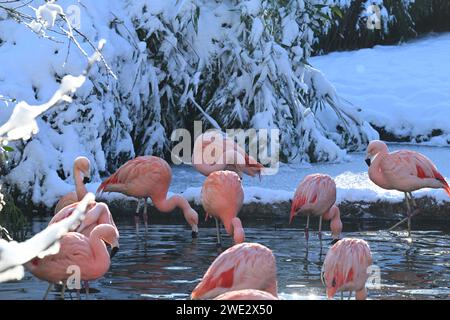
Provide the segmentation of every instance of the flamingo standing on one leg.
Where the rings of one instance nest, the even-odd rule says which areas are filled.
[[[61,238],[60,243],[60,248],[58,254],[47,256],[43,259],[35,258],[24,265],[30,272],[38,278],[49,282],[52,284],[63,282],[64,284],[71,275],[71,267],[75,266],[79,268],[80,272],[80,280],[85,281],[95,280],[103,276],[108,270],[110,266],[110,258],[104,241],[114,247],[118,247],[118,236],[116,228],[108,224],[103,224],[95,227],[92,231],[89,237],[76,232],[70,232]]]
[[[339,241],[330,248],[325,258],[323,266],[323,279],[326,286],[327,297],[330,299],[333,298],[336,292],[350,291],[350,296],[355,290],[356,300],[364,300],[368,297],[365,285],[368,278],[368,268],[372,263],[372,255],[368,244],[364,240],[356,239],[346,238]]]
[[[322,174],[313,174],[305,177],[299,185],[294,196],[291,208],[290,217],[290,224],[294,217],[299,214],[307,216],[307,222],[305,230],[305,237],[308,244],[309,236],[309,220],[311,215],[320,217],[319,224],[319,238],[321,241],[321,234],[322,220],[331,220],[330,226],[334,243],[339,240],[342,229],[342,223],[340,219],[340,213],[339,208],[335,205],[336,199],[336,185],[334,181],[330,176]]]
[[[192,209],[187,200],[179,195],[175,195],[167,200],[167,194],[172,178],[172,172],[170,167],[166,161],[160,158],[152,156],[142,156],[129,161],[123,165],[109,178],[102,183],[98,188],[97,193],[106,192],[119,192],[126,195],[138,198],[138,204],[135,217],[136,227],[136,232],[139,233],[139,219],[140,199],[144,199],[144,215],[143,213],[146,233],[148,227],[147,204],[147,199],[151,198],[156,208],[163,212],[170,212],[177,207],[181,208],[186,220],[192,228],[192,237],[196,237],[198,233],[198,215],[196,211]]]
[[[411,208],[415,204],[411,192],[424,188],[443,188],[450,197],[450,187],[444,178],[438,171],[436,167],[430,159],[420,153],[408,150],[401,150],[389,153],[387,145],[383,142],[378,140],[370,141],[367,151],[366,162],[369,167],[369,176],[370,180],[380,187],[389,190],[396,190],[404,192],[407,209],[407,218],[401,222],[408,221],[408,232],[409,238],[411,231],[411,219],[413,215]],[[392,229],[400,224],[396,224]]]
[[[221,220],[228,234],[233,237],[235,244],[244,242],[245,236],[241,221],[237,216],[238,213],[242,206],[244,198],[244,193],[239,175],[231,171],[217,171],[210,174],[206,179],[203,185],[201,193],[201,198],[203,207],[206,213],[206,217],[211,216],[215,218],[217,230],[217,240],[219,245],[221,244],[220,229],[218,219]]]
[[[269,294],[274,298],[278,298],[277,291],[276,260],[272,252],[268,247],[255,243],[243,243],[234,246],[228,249],[215,259],[205,274],[202,280],[193,291],[191,295],[191,299],[203,299],[224,298],[224,296],[220,297],[220,295],[228,293],[227,298],[234,297],[245,294],[250,298],[250,293],[255,297],[255,292],[236,292],[238,291],[250,289],[263,291]]]
[[[74,192],[70,192],[60,199],[56,205],[54,212],[55,214],[61,211],[65,207],[69,205],[82,200],[87,193],[87,190],[84,184],[90,182],[90,162],[88,158],[84,157],[77,157],[74,162],[73,171],[73,175],[75,183],[76,191]]]
[[[215,130],[211,130],[197,137],[194,145],[192,158],[192,162],[195,169],[206,176],[216,171],[228,170],[237,172],[241,177],[243,172],[244,173],[250,176],[260,175],[264,167],[242,149],[234,140],[224,137],[222,133]]]

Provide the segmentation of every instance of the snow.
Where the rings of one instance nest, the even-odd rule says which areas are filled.
[[[362,109],[362,117],[378,127],[383,127],[389,132],[399,137],[411,137],[411,142],[423,142],[427,144],[440,146],[450,144],[450,62],[449,58],[450,46],[450,33],[428,37],[397,46],[377,46],[371,49],[365,49],[349,52],[338,52],[311,58],[310,63],[315,67],[321,70],[334,85],[341,96]],[[441,130],[442,132],[432,130]]]

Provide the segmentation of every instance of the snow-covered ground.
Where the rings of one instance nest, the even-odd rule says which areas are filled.
[[[445,34],[433,35],[397,46],[377,46],[371,49],[365,49],[349,52],[338,52],[309,59],[312,65],[322,71],[325,75],[334,85],[340,95],[353,104],[362,108],[363,118],[378,127],[383,127],[389,132],[401,137],[414,137],[418,143],[432,135],[438,135],[426,143],[434,145],[450,145],[450,33]]]
[[[288,201],[292,198],[298,184],[306,175],[314,173],[326,173],[333,177],[336,181],[338,189],[338,202],[346,201],[355,202],[363,201],[372,202],[380,200],[392,202],[402,202],[404,194],[400,192],[383,190],[370,181],[367,172],[367,166],[364,161],[365,153],[354,153],[348,157],[349,162],[311,165],[288,165],[282,164],[277,175],[269,176],[264,176],[260,179],[246,176],[243,180],[245,195],[245,203],[272,203]],[[170,189],[171,193],[182,193],[189,200],[200,204],[200,197],[201,187],[205,178],[190,166],[173,167],[173,179]],[[398,144],[390,144],[390,150],[396,150],[405,148],[420,152],[430,158],[445,177],[450,177],[450,167],[448,163],[448,157],[450,153],[450,147],[439,147],[417,146]],[[450,199],[443,190],[424,189],[413,193],[415,197],[430,196],[440,202],[449,202]],[[123,197],[118,194],[105,195],[106,199],[115,199]],[[97,182],[88,185],[88,189],[94,192],[98,186]]]

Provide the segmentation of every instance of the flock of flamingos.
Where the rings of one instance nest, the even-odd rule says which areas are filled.
[[[244,173],[251,176],[260,175],[264,167],[249,156],[233,141],[227,138],[209,135],[205,133],[196,139],[193,154],[203,158],[206,147],[215,144],[225,152],[212,155],[213,161],[194,164],[195,169],[206,176],[201,193],[202,204],[207,216],[216,218],[217,242],[221,242],[219,222],[222,223],[227,233],[233,238],[235,245],[218,256],[191,294],[191,299],[224,299],[245,300],[278,299],[275,257],[270,249],[257,243],[245,243],[245,233],[241,221],[237,216],[243,203],[244,195],[241,178]],[[309,235],[309,220],[311,216],[319,218],[319,238],[321,239],[322,220],[329,221],[333,239],[332,246],[325,257],[322,275],[328,298],[333,298],[337,292],[355,292],[356,299],[367,299],[365,284],[368,278],[367,269],[372,263],[372,256],[368,243],[361,239],[341,238],[342,225],[339,209],[336,205],[336,184],[330,176],[322,174],[314,174],[303,179],[296,190],[290,214],[290,221],[298,215],[307,217],[305,235],[307,244]],[[79,266],[87,295],[90,281],[100,278],[109,270],[112,256],[117,252],[119,245],[119,232],[106,203],[94,202],[89,205],[85,218],[76,229],[62,237],[59,253],[42,258],[35,258],[24,265],[34,276],[51,283],[44,298],[46,298],[53,284],[63,284],[62,297],[68,276],[67,270],[69,266]],[[192,238],[198,235],[198,214],[182,196],[177,195],[167,198],[172,175],[170,166],[163,159],[152,156],[142,156],[127,162],[101,184],[97,191],[97,196],[104,192],[118,192],[138,199],[135,220],[138,235],[141,206],[143,201],[143,219],[147,233],[147,201],[149,197],[157,209],[163,212],[171,212],[177,207],[181,209],[187,222],[192,228]],[[431,161],[423,155],[413,151],[403,150],[390,153],[385,143],[377,140],[369,143],[366,160],[371,181],[382,188],[404,191],[407,212],[408,232],[410,236],[412,218],[418,211],[410,192],[423,188],[443,188],[450,197],[450,187]],[[51,225],[70,216],[78,203],[87,193],[84,183],[90,176],[90,164],[88,158],[80,157],[75,160],[73,174],[75,181],[76,191],[65,196],[58,202]],[[112,247],[109,253],[105,243]]]

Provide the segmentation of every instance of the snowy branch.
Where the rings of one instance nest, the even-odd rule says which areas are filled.
[[[104,46],[105,42],[102,40],[99,44],[98,50],[89,58],[88,64],[82,75],[78,76],[67,75],[62,80],[59,88],[48,102],[44,104],[36,106],[32,106],[23,101],[20,102],[16,105],[12,114],[8,121],[0,127],[0,142],[4,144],[10,141],[18,140],[22,139],[27,140],[34,134],[38,133],[38,126],[36,120],[37,117],[41,115],[49,109],[58,105],[64,102],[72,102],[72,96],[84,83],[86,79],[86,76],[92,67],[99,59],[100,53]]]

